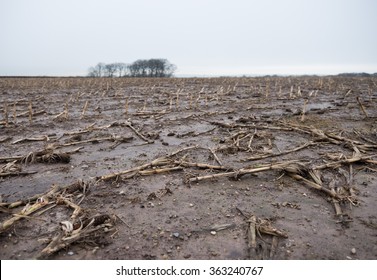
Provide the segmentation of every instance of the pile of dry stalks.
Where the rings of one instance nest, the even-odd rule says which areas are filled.
[[[114,218],[106,214],[96,214],[88,217],[87,212],[82,209],[79,205],[85,197],[89,184],[82,181],[78,181],[70,185],[62,187],[58,186],[52,186],[50,190],[44,193],[33,196],[26,199],[9,203],[1,202],[0,205],[2,212],[10,213],[11,217],[7,219],[0,224],[0,233],[9,229],[21,220],[40,216],[55,207],[62,206],[67,207],[73,210],[69,220],[60,221],[56,228],[55,236],[50,240],[45,240],[48,244],[42,251],[35,255],[37,259],[46,258],[64,248],[66,248],[75,242],[89,240],[108,233],[114,231]],[[21,207],[23,208],[18,211],[14,210]]]

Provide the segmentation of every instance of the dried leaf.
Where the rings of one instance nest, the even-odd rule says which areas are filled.
[[[73,224],[69,221],[62,221],[64,222],[60,222],[61,228],[63,232],[67,235],[71,233],[72,233],[73,229]]]

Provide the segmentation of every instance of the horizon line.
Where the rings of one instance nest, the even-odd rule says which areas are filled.
[[[215,78],[230,77],[241,78],[246,77],[244,78],[251,77],[283,77],[298,76],[296,77],[303,76],[323,76],[321,77],[329,76],[352,75],[356,76],[364,75],[377,76],[377,72],[369,72],[360,71],[356,72],[341,72],[333,74],[315,73],[289,73],[285,74],[279,73],[273,73],[265,74],[267,73],[255,74],[195,74],[180,74],[174,75],[170,77],[161,77],[164,78]],[[0,78],[76,78],[136,78],[159,78],[157,77],[137,77],[127,76],[117,77],[119,76],[113,77],[90,77],[86,75],[0,75]]]

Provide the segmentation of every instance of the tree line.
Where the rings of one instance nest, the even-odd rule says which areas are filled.
[[[88,76],[93,77],[172,77],[176,69],[175,65],[170,63],[167,59],[154,59],[142,60],[140,59],[130,64],[124,63],[111,63],[107,64],[103,63],[98,63],[95,67],[90,67],[88,72]]]

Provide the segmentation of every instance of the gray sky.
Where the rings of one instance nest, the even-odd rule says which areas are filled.
[[[377,0],[194,0],[186,1],[170,0],[0,0],[0,75],[86,75],[89,67],[101,62],[132,62],[138,59],[157,58],[165,58],[178,66],[176,75],[236,75],[249,74],[253,75],[270,74],[333,74],[341,72],[377,72]]]

